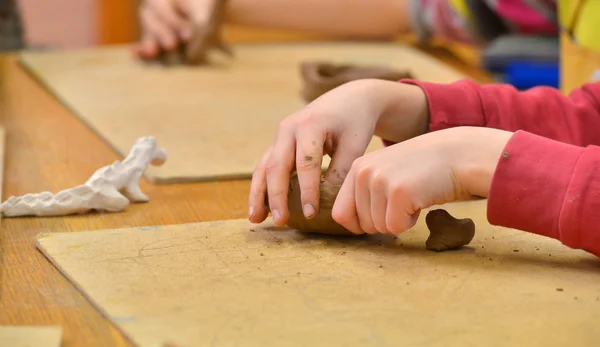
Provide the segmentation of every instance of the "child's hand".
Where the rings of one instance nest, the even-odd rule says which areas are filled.
[[[301,198],[305,216],[311,218],[319,210],[319,189],[323,154],[329,154],[332,158],[331,163],[325,175],[325,179],[335,184],[342,182],[355,159],[363,155],[373,136],[375,128],[383,116],[393,109],[399,112],[396,116],[409,125],[420,124],[412,118],[422,116],[423,112],[415,114],[402,114],[401,110],[426,109],[424,94],[419,87],[392,82],[373,80],[361,80],[348,83],[323,95],[297,113],[290,116],[281,122],[274,141],[264,154],[253,175],[249,201],[249,218],[252,222],[259,223],[265,220],[268,214],[264,197],[268,193],[269,207],[276,225],[284,225],[288,218],[287,199],[290,174],[295,168],[298,174],[301,190]],[[416,108],[415,102],[421,106]]]
[[[472,195],[487,197],[498,160],[512,133],[496,129],[463,127],[448,129],[430,133],[365,155],[354,162],[334,204],[332,216],[336,221],[354,233],[400,233],[414,226],[422,209],[435,205],[453,201]]]
[[[192,23],[202,23],[209,20],[209,13],[216,0],[144,0],[140,7],[139,13],[142,31],[142,40],[135,48],[136,53],[141,57],[146,58],[153,58],[159,53],[160,49],[168,50],[173,50],[179,42],[185,42],[190,39],[192,32]]]

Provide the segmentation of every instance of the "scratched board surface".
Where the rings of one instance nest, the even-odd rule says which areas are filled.
[[[147,168],[146,176],[155,182],[199,181],[229,178],[249,178],[264,152],[273,141],[277,127],[281,120],[302,108],[305,104],[300,95],[302,84],[299,71],[300,63],[311,59],[337,63],[383,65],[403,70],[409,68],[420,80],[447,83],[466,77],[427,54],[400,43],[319,43],[238,44],[233,47],[235,58],[227,61],[217,60],[212,66],[163,68],[159,66],[145,64],[131,54],[129,47],[105,47],[53,52],[24,52],[21,58],[22,63],[60,100],[122,155],[126,155],[136,138],[151,135],[156,137],[159,145],[169,151],[169,158],[164,166]],[[379,138],[373,138],[368,149],[372,151],[383,147]],[[327,167],[330,159],[327,155],[322,166]]]
[[[477,225],[477,233],[470,247],[454,252],[436,253],[423,249],[428,233],[422,218],[414,229],[398,236],[345,238],[306,236],[291,230],[271,228],[269,223],[257,226],[245,220],[236,220],[153,227],[39,235],[38,246],[55,265],[127,336],[139,346],[161,346],[169,342],[183,346],[364,346],[596,346],[600,338],[600,261],[587,253],[570,249],[549,238],[491,226],[485,222],[485,201],[472,201],[444,206],[455,217],[472,217]]]

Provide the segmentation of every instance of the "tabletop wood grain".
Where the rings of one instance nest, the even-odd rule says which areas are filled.
[[[132,346],[35,247],[35,235],[42,232],[67,232],[150,225],[175,224],[246,217],[249,180],[202,183],[155,185],[142,181],[142,189],[151,199],[149,203],[129,205],[125,211],[120,213],[48,218],[17,218],[0,220],[0,325],[45,325],[56,324],[62,326],[64,335],[63,346]],[[14,56],[6,55],[0,57],[0,123],[6,130],[5,168],[2,201],[10,196],[43,191],[56,191],[85,182],[95,170],[120,158],[99,138],[22,69]],[[458,59],[445,49],[433,48],[431,53],[473,78],[483,82],[491,81],[487,75]],[[239,41],[250,41],[252,37],[239,35]]]

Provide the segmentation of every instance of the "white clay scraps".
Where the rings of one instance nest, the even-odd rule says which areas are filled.
[[[60,216],[87,212],[93,210],[111,212],[117,212],[123,210],[130,202],[146,202],[150,200],[140,189],[140,179],[149,165],[160,166],[167,160],[167,152],[157,147],[156,138],[149,136],[138,138],[128,155],[122,162],[117,160],[113,164],[103,167],[95,172],[84,184],[55,193],[47,192],[11,197],[0,205],[0,213],[6,217],[31,216]]]

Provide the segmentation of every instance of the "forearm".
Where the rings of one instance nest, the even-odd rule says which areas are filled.
[[[600,221],[600,175],[597,169],[600,165],[600,147],[594,146],[581,147],[559,142],[519,130],[509,141],[498,161],[492,181],[488,197],[487,217],[491,224],[517,229],[553,238],[572,248],[585,250],[600,257],[600,233],[597,226]]]
[[[457,126],[473,126],[486,127],[512,131],[523,130],[552,139],[581,146],[592,144],[600,145],[600,83],[589,83],[574,91],[568,96],[563,95],[556,89],[539,86],[526,91],[519,91],[507,84],[481,85],[469,80],[463,80],[448,84],[442,84],[411,80],[404,80],[401,82],[420,86],[426,95],[430,113],[429,131],[434,131]]]
[[[227,22],[234,24],[268,28],[312,32],[345,38],[368,39],[387,39],[409,30],[409,0],[229,0],[227,15]]]

